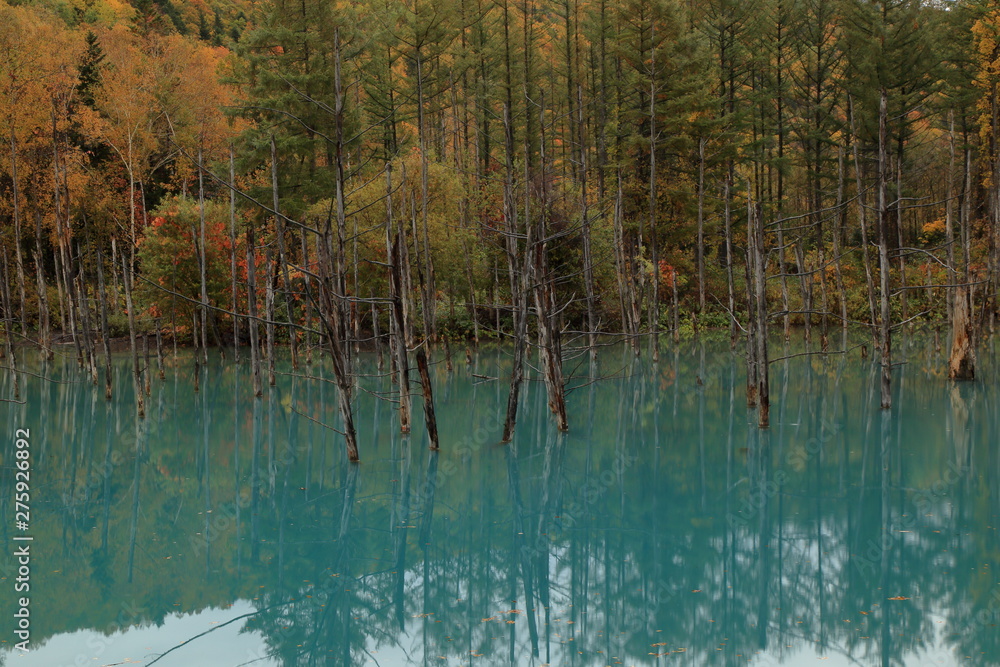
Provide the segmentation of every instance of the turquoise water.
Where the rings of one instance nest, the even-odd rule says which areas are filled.
[[[449,373],[439,349],[432,370],[443,450],[429,452],[419,397],[415,397],[413,435],[400,436],[395,404],[376,398],[392,390],[370,354],[359,354],[355,404],[361,464],[348,465],[337,427],[336,396],[327,364],[283,370],[276,387],[253,400],[247,366],[213,356],[194,393],[192,354],[169,355],[165,381],[153,376],[146,420],[137,426],[127,357],[117,360],[115,400],[87,384],[71,360],[27,364],[50,381],[24,377],[25,405],[0,404],[4,433],[0,537],[4,544],[0,640],[14,644],[13,429],[30,427],[32,460],[31,651],[0,650],[8,665],[539,665],[798,665],[821,658],[838,665],[987,665],[1000,663],[1000,466],[996,352],[991,342],[980,350],[980,381],[954,386],[930,335],[898,345],[893,410],[879,411],[876,368],[855,349],[845,355],[797,356],[771,364],[772,428],[761,433],[745,403],[743,361],[724,341],[665,343],[659,364],[615,346],[603,348],[593,368],[584,356],[570,360],[569,433],[555,431],[540,380],[527,383],[513,445],[498,445],[510,358],[503,348],[483,347],[470,367],[459,352]],[[804,351],[773,342],[775,358]],[[10,396],[9,377],[1,376],[0,396]]]

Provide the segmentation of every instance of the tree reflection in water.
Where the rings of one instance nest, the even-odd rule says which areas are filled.
[[[4,405],[5,422],[46,423],[45,444],[38,443],[35,539],[39,547],[34,628],[41,638],[84,628],[109,629],[123,599],[137,600],[143,623],[249,599],[257,610],[244,624],[265,638],[266,654],[281,664],[443,664],[587,665],[652,662],[670,653],[690,664],[794,664],[805,656],[843,656],[858,664],[950,664],[970,655],[974,665],[998,662],[1000,464],[995,351],[983,350],[978,383],[948,384],[941,355],[919,337],[905,350],[891,412],[878,410],[875,366],[855,355],[793,357],[772,365],[772,428],[759,432],[742,396],[742,363],[722,340],[682,343],[654,365],[614,347],[603,352],[589,374],[621,374],[567,394],[574,427],[564,435],[553,430],[541,384],[529,382],[514,442],[501,447],[498,422],[507,394],[474,374],[502,377],[510,362],[503,350],[483,349],[473,366],[432,365],[443,451],[429,452],[420,424],[401,436],[395,411],[359,391],[356,423],[367,425],[360,466],[344,462],[328,383],[284,376],[270,395],[253,399],[246,367],[203,365],[200,394],[190,392],[192,364],[176,363],[163,383],[154,379],[150,414],[143,426],[134,423],[125,375],[113,403],[105,404],[71,384],[24,383],[34,397],[26,406]],[[69,379],[75,370],[56,361],[45,373]],[[387,378],[362,379],[373,392],[388,390]],[[359,370],[375,374],[375,357],[360,356]]]

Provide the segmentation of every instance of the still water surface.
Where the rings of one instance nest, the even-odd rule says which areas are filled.
[[[118,359],[114,402],[84,383],[72,360],[28,361],[30,369],[57,382],[24,378],[26,405],[0,404],[4,433],[0,539],[12,546],[12,437],[15,426],[32,430],[32,652],[0,650],[0,664],[31,666],[137,664],[173,667],[249,665],[798,665],[824,658],[834,665],[1000,665],[1000,467],[997,353],[990,343],[980,353],[980,382],[950,385],[942,356],[929,335],[899,346],[893,411],[879,411],[876,368],[856,350],[846,355],[798,356],[772,364],[772,428],[761,434],[745,404],[743,363],[724,341],[689,342],[667,348],[656,365],[617,346],[603,349],[594,369],[583,358],[566,364],[577,375],[568,398],[570,432],[555,431],[540,382],[528,383],[513,446],[498,446],[506,394],[505,378],[511,361],[503,349],[483,348],[469,367],[458,356],[450,373],[437,351],[433,369],[442,452],[429,452],[418,397],[412,436],[399,435],[395,405],[375,397],[392,389],[369,354],[359,355],[360,388],[354,400],[362,464],[349,466],[338,434],[334,385],[304,375],[331,377],[322,363],[278,376],[278,385],[254,401],[246,365],[214,357],[193,391],[194,365],[190,352],[169,357],[164,382],[154,376],[145,423],[136,425],[127,358]],[[14,598],[9,548],[3,548],[0,639],[12,646]],[[774,357],[802,352],[774,343]],[[0,377],[0,395],[11,395],[7,375]]]

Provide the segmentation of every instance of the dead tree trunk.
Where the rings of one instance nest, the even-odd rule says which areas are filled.
[[[103,257],[99,246],[96,250],[99,295],[101,303],[101,330],[105,363],[105,399],[111,401],[113,392],[113,380],[109,329],[108,320],[107,300],[103,264]]]
[[[406,335],[406,315],[402,293],[403,287],[401,264],[401,236],[399,232],[394,232],[392,196],[391,164],[386,164],[386,206],[387,210],[386,231],[386,245],[389,268],[391,309],[390,314],[390,345],[393,355],[391,365],[395,367],[399,392],[400,433],[409,433],[411,429],[411,406],[409,390],[409,376]]]
[[[329,286],[330,282],[339,283],[339,278],[326,275],[321,283],[321,288],[324,308],[326,315],[321,318],[328,334],[333,368],[338,391],[338,403],[343,423],[343,430],[349,462],[357,462],[359,458],[356,431],[353,419],[353,409],[351,403],[352,383],[346,360],[347,347],[341,333],[344,329],[344,322],[340,321],[343,313],[341,305],[334,303],[334,299],[340,299],[344,297],[333,293]]]
[[[250,339],[251,363],[254,396],[259,398],[262,394],[261,362],[259,344],[259,320],[257,310],[256,274],[255,247],[255,240],[253,222],[248,222],[246,233],[247,279],[248,314],[248,323]]]
[[[200,320],[203,361],[207,365],[208,361],[207,338],[209,310],[207,289],[207,262],[206,229],[204,186],[203,151],[199,145],[198,156],[198,186],[199,220],[200,226],[199,233],[198,252],[200,275],[200,293],[201,297]]]
[[[3,302],[5,321],[5,351],[8,368],[12,378],[13,386],[13,396],[15,401],[20,400],[20,390],[15,347],[13,341],[13,324],[14,320],[9,285],[10,285],[7,255],[3,253],[3,262],[2,292],[0,292]]]
[[[17,148],[16,137],[12,129],[10,136],[12,188],[12,198],[14,225],[15,267],[16,267],[20,302],[20,320],[23,333],[26,326],[25,308],[26,294],[23,260],[21,248],[21,223],[17,161]]]
[[[54,356],[51,347],[51,327],[43,258],[42,239],[42,216],[40,211],[36,211],[35,218],[35,252],[34,259],[35,263],[39,305],[39,341],[45,359],[51,360]]]
[[[704,190],[705,168],[705,138],[700,138],[699,143],[698,156],[699,160],[698,164],[697,205],[697,243],[696,248],[698,280],[698,313],[704,313],[705,305],[704,229]]]
[[[230,234],[231,250],[230,254],[231,266],[231,303],[234,352],[234,358],[237,364],[240,360],[240,331],[238,311],[237,253],[236,195],[235,182],[235,159],[233,149],[230,145],[229,156]]]
[[[524,362],[527,333],[527,293],[531,285],[531,263],[528,259],[533,251],[532,228],[527,215],[528,205],[526,195],[525,226],[527,238],[525,242],[523,259],[520,257],[518,239],[517,207],[514,199],[513,184],[513,133],[510,116],[511,108],[506,104],[504,117],[505,129],[506,163],[504,191],[505,218],[507,222],[506,236],[505,240],[511,287],[511,299],[513,308],[514,340],[513,361],[502,442],[507,442],[511,440],[516,423],[518,400],[524,372]]]
[[[148,333],[143,333],[143,340],[144,372],[143,378],[144,380],[144,392],[147,397],[151,395],[151,376],[150,353]]]
[[[888,220],[888,208],[886,198],[887,143],[886,139],[887,125],[887,91],[883,88],[880,95],[877,192],[878,202],[879,230],[880,312],[881,384],[881,409],[891,408],[891,344],[890,275],[890,262],[888,254],[889,239]]]
[[[278,252],[284,286],[284,294],[288,324],[288,331],[291,361],[293,369],[298,370],[297,337],[292,303],[290,278],[284,236],[284,219],[279,210],[279,193],[278,186],[277,153],[274,135],[270,139],[272,170],[272,186],[273,202],[276,236],[278,244]]]
[[[83,335],[83,344],[85,352],[87,366],[91,376],[92,382],[96,388],[98,382],[98,376],[95,345],[90,315],[90,309],[87,297],[86,281],[84,273],[84,265],[81,258],[75,279],[76,284],[77,304]],[[82,255],[78,244],[76,250],[78,256]]]
[[[133,365],[133,375],[137,412],[139,419],[145,418],[145,404],[137,346],[136,333],[135,311],[133,306],[132,291],[132,283],[128,268],[128,258],[122,255],[123,283],[125,293],[130,339],[130,348]]]
[[[155,331],[157,362],[158,377],[161,380],[165,379],[163,350],[162,343],[162,324],[159,318],[155,322]]]
[[[547,225],[550,213],[550,198],[546,178],[547,163],[546,158],[545,106],[543,96],[540,112],[540,163],[541,178],[540,195],[541,203],[537,217],[538,229],[536,235],[539,240],[535,247],[534,257],[535,267],[534,272],[536,279],[533,292],[538,324],[539,344],[550,411],[556,416],[557,426],[560,431],[568,430],[560,339],[560,329],[558,323],[558,312],[555,295],[555,279],[549,268]],[[654,319],[654,360],[658,358]],[[654,295],[659,295],[654,289]]]
[[[409,371],[405,330],[405,315],[403,311],[400,290],[402,280],[401,275],[400,257],[401,235],[397,232],[390,253],[390,290],[393,306],[391,321],[394,342],[395,362],[397,372],[400,403],[400,432],[409,434],[411,430],[411,404],[409,386]]]
[[[580,168],[581,230],[583,250],[583,267],[587,304],[588,342],[591,360],[596,360],[597,349],[596,345],[597,323],[595,307],[596,301],[593,270],[593,256],[591,238],[591,224],[587,198],[588,170],[587,151],[582,141],[579,150],[581,163]],[[578,90],[579,135],[583,136],[585,126],[583,112],[583,102],[582,85]]]
[[[266,256],[265,287],[265,315],[266,351],[268,366],[268,384],[272,387],[276,385],[275,350],[275,285],[277,277],[274,258],[269,249]]]
[[[753,298],[750,306],[755,338],[754,360],[756,367],[755,378],[757,383],[756,394],[758,409],[758,427],[764,429],[769,427],[769,372],[768,345],[766,278],[766,251],[764,239],[764,228],[761,208],[759,204],[751,206],[748,224],[748,258],[752,263],[752,286]]]
[[[837,293],[839,297],[841,316],[841,327],[845,337],[848,327],[848,314],[846,293],[843,280],[842,261],[842,250],[843,232],[846,227],[846,213],[844,201],[845,181],[844,150],[842,146],[838,146],[838,178],[837,201],[837,215],[839,222],[833,233],[833,250],[835,257],[835,280]]]
[[[628,277],[630,273],[629,264],[625,252],[625,246],[623,222],[623,191],[621,173],[619,168],[617,180],[618,184],[613,213],[613,222],[615,270],[623,332],[628,338],[636,354],[638,354],[637,341],[633,331],[632,320],[632,310],[630,298],[630,281]]]
[[[728,300],[728,306],[730,318],[730,346],[735,349],[737,335],[733,270],[733,257],[732,216],[731,212],[732,200],[731,190],[732,184],[732,166],[730,165],[729,172],[724,187],[724,197],[725,205],[724,214],[726,265]]]
[[[416,352],[416,360],[422,387],[424,403],[424,410],[426,426],[430,441],[430,449],[439,450],[439,443],[434,404],[432,386],[429,374],[427,356],[423,345]]]
[[[974,380],[976,360],[974,338],[975,331],[971,314],[972,292],[968,287],[962,286],[955,290],[954,302],[952,347],[949,362],[949,380]]]
[[[855,128],[853,99],[849,96],[848,103],[853,157],[858,204],[857,204],[862,245],[862,263],[864,267],[866,280],[866,289],[868,298],[872,336],[874,340],[878,341],[880,337],[876,329],[877,313],[874,283],[869,252],[869,241],[866,218],[866,201],[857,134]]]
[[[747,185],[747,244],[745,262],[745,290],[747,307],[746,366],[746,402],[748,408],[755,408],[758,404],[759,378],[758,379],[759,367],[757,356],[758,349],[757,344],[758,330],[757,332],[756,291],[755,271],[756,267],[756,237],[753,218],[755,210],[751,185],[748,180]]]

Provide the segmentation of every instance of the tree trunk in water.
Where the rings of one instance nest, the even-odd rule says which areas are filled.
[[[345,323],[340,320],[343,314],[342,304],[335,304],[334,299],[343,299],[340,295],[332,294],[327,285],[323,283],[324,303],[328,315],[321,318],[328,333],[333,368],[338,389],[338,403],[343,423],[343,430],[349,462],[357,462],[359,458],[356,431],[353,419],[353,409],[351,403],[352,383],[345,358],[348,353],[342,335]],[[338,278],[327,276],[327,280],[336,284],[340,282]]]
[[[198,196],[199,206],[200,240],[198,244],[200,276],[201,302],[201,315],[200,320],[203,361],[207,365],[208,361],[207,342],[208,318],[207,269],[206,226],[205,213],[203,156],[202,147],[199,145],[198,160],[198,181],[199,191]]]
[[[656,174],[656,158],[655,147],[656,141],[655,128],[656,124],[655,105],[656,94],[655,83],[655,48],[651,46],[650,87],[650,102],[649,111],[650,115],[649,156],[650,161],[649,170],[649,215],[651,255],[653,269],[652,274],[652,302],[650,306],[650,316],[652,340],[652,361],[657,362],[659,358],[659,299],[660,273],[656,227],[656,221],[658,205]],[[655,30],[654,26],[650,25],[651,33]]]
[[[728,298],[728,305],[730,317],[730,342],[731,348],[735,348],[737,335],[734,286],[732,262],[733,258],[732,248],[733,244],[732,231],[731,206],[732,168],[730,165],[729,174],[725,182],[724,189],[725,210],[724,211],[725,233],[726,267]]]
[[[44,358],[50,360],[54,357],[51,347],[51,327],[43,259],[42,240],[42,230],[41,226],[42,216],[39,210],[35,216],[35,253],[34,258],[36,269],[36,274],[39,304],[39,318],[40,338],[39,342],[42,348]],[[105,298],[102,296],[102,303]]]
[[[551,273],[548,259],[547,224],[550,214],[550,199],[547,183],[547,144],[544,119],[544,95],[540,107],[540,154],[539,163],[541,188],[540,195],[541,201],[537,218],[537,241],[534,255],[536,283],[533,292],[538,323],[539,344],[550,411],[556,416],[558,430],[563,431],[568,429],[564,392],[561,347],[559,337],[560,330],[557,320],[557,308],[555,296],[555,278]],[[657,355],[654,348],[654,360]]]
[[[766,256],[763,217],[759,204],[752,208],[749,221],[748,240],[752,249],[754,288],[754,313],[756,341],[755,354],[757,387],[758,425],[761,429],[769,428],[769,373],[768,344],[766,278]]]
[[[254,397],[260,397],[262,392],[261,362],[259,344],[259,324],[257,310],[256,274],[255,259],[255,243],[253,223],[247,223],[246,238],[247,273],[248,320],[250,339],[252,376]]]
[[[747,302],[746,371],[746,402],[748,408],[755,408],[758,403],[759,379],[758,375],[759,371],[757,340],[758,336],[756,300],[756,282],[755,278],[757,249],[754,217],[755,207],[750,181],[747,181],[747,244],[745,262],[745,291]]]
[[[869,305],[871,328],[873,340],[878,341],[880,337],[876,329],[877,313],[874,282],[869,254],[869,243],[866,218],[866,202],[857,134],[855,128],[853,99],[848,97],[852,147],[858,203],[859,226],[862,240],[862,263],[864,267],[866,280],[866,288]]]
[[[904,324],[908,319],[906,263],[906,254],[903,250],[904,246],[904,209],[902,196],[903,188],[902,172],[903,168],[903,150],[901,142],[897,153],[896,176],[896,200],[895,204],[896,214],[896,229],[897,233],[896,246],[898,254],[900,290],[901,318]]]
[[[18,186],[17,151],[16,137],[11,130],[10,139],[11,156],[12,194],[13,213],[15,230],[14,238],[15,254],[15,267],[17,271],[18,286],[20,302],[20,318],[22,334],[26,331],[26,323],[25,310],[26,294],[23,259],[21,248],[21,221]]]
[[[304,291],[306,296],[304,301],[303,314],[304,323],[303,336],[303,342],[306,352],[306,358],[305,362],[308,367],[312,365],[313,346],[311,333],[312,321],[311,308],[313,304],[312,284],[308,272],[303,274]],[[307,241],[307,232],[303,229],[301,237],[302,262],[304,267],[308,270],[310,266],[310,260],[309,245]]]
[[[533,251],[532,229],[526,214],[525,219],[526,239],[524,251],[524,258],[519,261],[517,234],[517,212],[513,189],[513,131],[511,125],[511,109],[507,103],[504,116],[506,161],[505,166],[504,202],[507,225],[505,238],[513,309],[514,346],[510,385],[502,442],[510,442],[515,428],[520,387],[523,380],[525,351],[527,332],[527,292],[531,284],[530,274],[533,269],[528,259]]]
[[[151,376],[150,353],[148,337],[148,333],[143,333],[143,351],[145,367],[144,368],[144,391],[146,396],[149,397],[151,393]]]
[[[77,281],[78,309],[80,313],[81,326],[83,333],[83,342],[88,370],[91,375],[91,380],[96,388],[98,381],[98,375],[95,345],[91,323],[89,303],[87,299],[86,282],[84,271],[84,266],[81,261],[78,274],[75,280]],[[77,256],[82,257],[79,246],[77,246]]]
[[[96,251],[99,295],[101,303],[101,328],[104,354],[105,358],[105,394],[106,400],[111,400],[113,391],[113,380],[110,341],[108,322],[107,299],[106,295],[103,262],[103,257],[99,247]]]
[[[400,232],[394,232],[392,196],[391,164],[387,163],[385,167],[386,175],[386,207],[387,211],[386,230],[386,247],[389,266],[389,281],[391,305],[390,318],[390,347],[393,354],[390,365],[395,367],[399,394],[400,433],[409,433],[411,429],[411,406],[409,390],[409,374],[406,337],[406,315],[402,293],[403,283],[401,265],[401,247],[403,243]]]
[[[802,301],[804,332],[804,339],[806,343],[811,343],[811,326],[813,305],[812,302],[812,277],[806,264],[806,259],[804,247],[804,239],[800,235],[795,244],[794,249],[798,266],[800,281],[800,289]]]
[[[376,349],[377,359],[377,370],[381,373],[384,369],[384,355],[383,342],[381,336],[379,325],[379,312],[376,303],[372,299],[371,307],[371,311],[373,330],[373,336]]]
[[[230,231],[231,251],[230,255],[231,265],[231,304],[233,333],[234,355],[237,364],[240,360],[240,344],[238,306],[237,257],[236,195],[235,184],[235,158],[233,149],[230,145],[229,156],[229,166],[230,222]]]
[[[426,139],[425,110],[423,71],[423,58],[419,46],[415,55],[418,101],[418,136],[421,159],[421,217],[423,237],[425,266],[421,268],[418,261],[418,268],[427,280],[424,286],[424,317],[425,333],[432,342],[436,342],[435,291],[435,279],[429,241],[427,209],[429,196],[429,170]],[[415,250],[420,243],[419,237],[415,232],[414,237]]]
[[[618,290],[619,304],[623,333],[629,338],[629,344],[634,347],[638,344],[633,335],[632,321],[629,294],[629,284],[626,272],[628,271],[628,260],[625,254],[622,213],[623,191],[621,173],[619,168],[617,177],[618,184],[614,206],[613,217],[614,250],[616,283]]]
[[[697,196],[698,201],[697,218],[697,243],[696,250],[697,256],[698,288],[698,313],[704,312],[705,306],[705,278],[704,255],[704,183],[705,161],[705,138],[700,138],[699,143],[699,154]]]
[[[155,330],[157,361],[158,376],[160,380],[165,379],[162,340],[162,327],[161,322],[158,318],[155,323],[156,330]]]
[[[400,257],[401,236],[397,231],[390,252],[390,291],[393,307],[391,322],[393,333],[395,356],[395,362],[398,378],[398,387],[400,399],[400,433],[410,433],[411,427],[411,403],[409,387],[409,371],[405,330],[405,315],[403,311],[400,293],[402,280],[401,276]]]
[[[275,285],[277,277],[274,259],[269,249],[266,256],[265,289],[265,316],[266,350],[268,366],[268,384],[272,387],[276,385],[275,352]]]
[[[431,380],[429,374],[427,356],[423,345],[416,352],[416,360],[422,386],[424,402],[424,409],[426,426],[430,441],[430,448],[434,450],[439,450],[439,444]]]
[[[881,315],[880,320],[881,374],[881,409],[891,408],[891,338],[890,283],[889,279],[890,265],[888,254],[889,235],[888,224],[888,210],[886,198],[887,147],[886,143],[887,107],[887,91],[883,88],[880,95],[879,122],[879,144],[877,188],[879,224],[879,255]]]
[[[947,247],[947,269],[946,308],[951,335],[954,336],[954,321],[956,292],[955,287],[958,279],[955,261],[954,245],[955,241],[953,207],[955,172],[955,148],[954,111],[949,111],[949,163],[947,180],[945,218],[945,243]]]
[[[838,179],[837,202],[837,214],[840,221],[839,228],[834,230],[833,239],[833,249],[835,256],[835,275],[837,294],[839,295],[842,330],[845,336],[848,328],[848,314],[846,293],[843,280],[842,263],[842,232],[847,227],[844,223],[846,215],[844,200],[845,182],[844,152],[842,146],[838,146]]]
[[[126,299],[126,306],[128,310],[128,318],[130,341],[130,348],[133,365],[133,376],[137,411],[137,415],[142,420],[145,416],[145,405],[138,354],[136,336],[135,314],[132,297],[132,283],[129,275],[127,258],[122,254],[123,283]]]
[[[270,136],[273,205],[278,249],[284,287],[284,295],[286,307],[286,313],[288,320],[288,330],[291,360],[293,370],[298,370],[297,337],[297,329],[295,325],[292,303],[290,278],[285,243],[284,219],[279,210],[279,193],[278,186],[277,153],[274,136]]]
[[[974,338],[974,328],[971,312],[972,293],[969,287],[963,286],[956,290],[954,300],[954,312],[952,316],[953,328],[952,346],[949,361],[949,380],[974,380],[976,360]]]
[[[13,396],[15,401],[20,400],[20,390],[15,347],[13,343],[13,323],[14,319],[9,286],[9,275],[7,255],[3,253],[3,262],[2,292],[0,292],[3,302],[5,321],[5,351],[13,384]]]
[[[587,194],[588,172],[587,151],[581,140],[579,152],[581,162],[580,173],[581,203],[583,259],[584,264],[583,269],[587,303],[588,339],[591,360],[596,360],[597,348],[596,349],[597,323],[595,306],[596,302],[593,271],[593,257],[591,239],[591,223],[589,217]],[[579,131],[582,138],[584,127],[582,85],[578,90]]]

